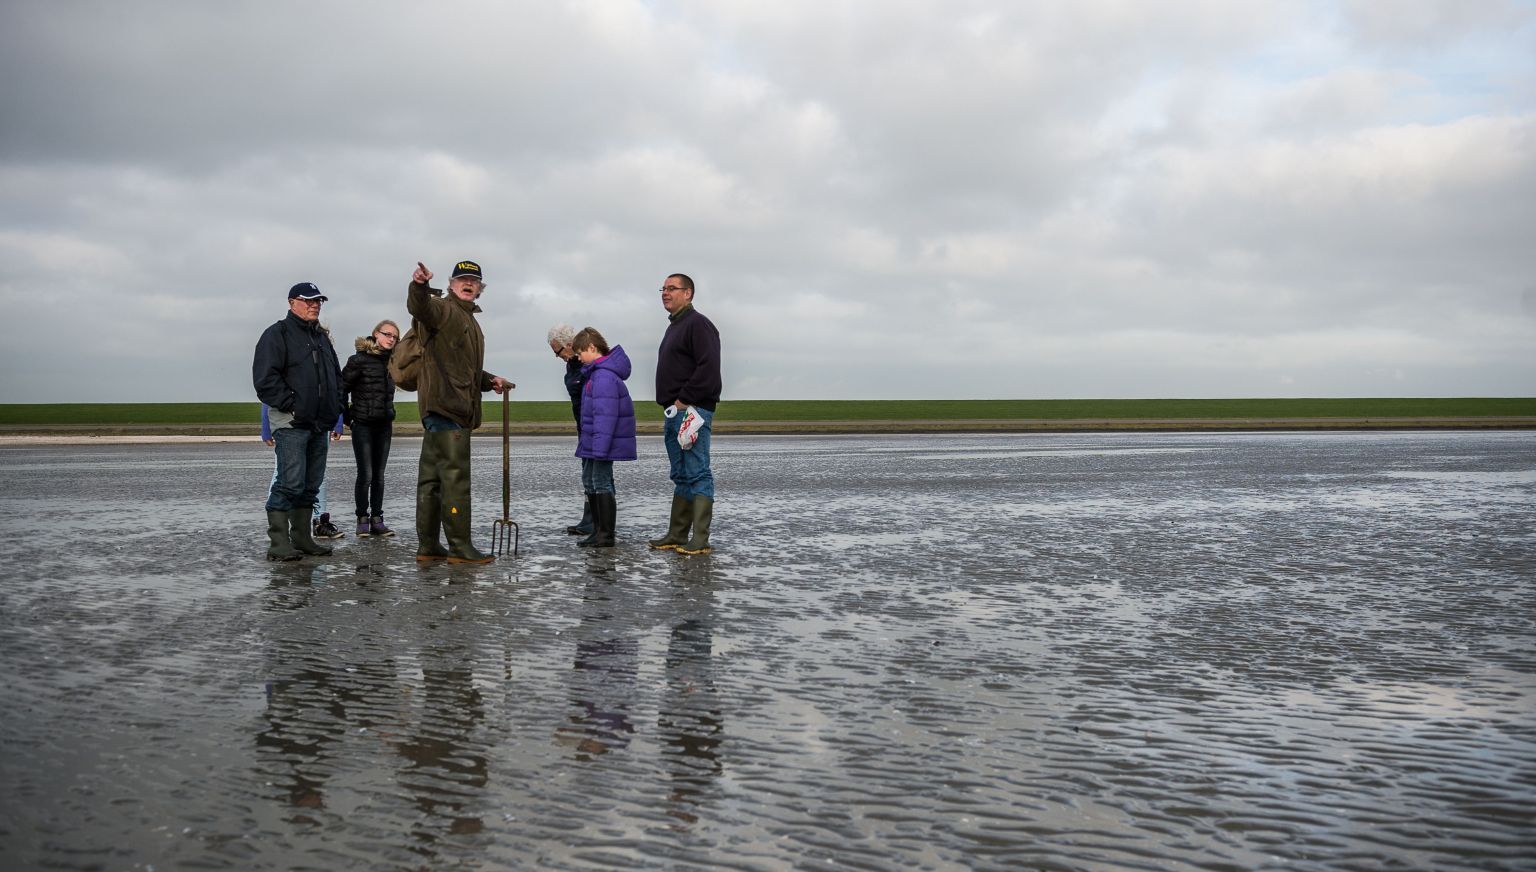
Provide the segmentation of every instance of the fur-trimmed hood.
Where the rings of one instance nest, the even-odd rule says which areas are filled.
[[[354,347],[357,352],[375,355],[388,356],[389,352],[382,348],[371,335],[359,337],[355,340]]]

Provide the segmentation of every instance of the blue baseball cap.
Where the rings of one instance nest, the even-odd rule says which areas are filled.
[[[314,301],[325,302],[329,299],[320,292],[319,288],[313,283],[307,282],[302,282],[291,287],[288,293],[288,300],[298,299],[305,301]]]

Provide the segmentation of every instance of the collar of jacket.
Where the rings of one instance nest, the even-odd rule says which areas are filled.
[[[296,325],[302,329],[314,332],[324,332],[320,326],[318,319],[314,321],[309,321],[298,316],[297,314],[290,310],[287,315],[287,318],[292,320]]]
[[[379,346],[376,340],[371,336],[358,337],[355,341],[354,346],[357,352],[373,355],[384,356],[388,356],[390,352]]]
[[[692,303],[690,302],[676,312],[669,315],[669,321],[674,323],[692,311],[693,307]]]
[[[480,313],[482,310],[474,300],[468,301],[464,300],[453,294],[446,295],[466,311],[472,314]]]

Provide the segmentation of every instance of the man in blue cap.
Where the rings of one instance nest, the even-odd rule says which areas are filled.
[[[314,283],[302,282],[289,288],[287,316],[267,328],[256,344],[253,365],[253,383],[259,400],[268,406],[277,462],[277,482],[271,487],[266,507],[269,525],[269,561],[298,560],[302,554],[325,556],[333,550],[314,542],[311,523],[318,492],[325,473],[330,428],[342,411],[342,397],[339,362],[327,331],[319,323],[320,308],[327,299]]]

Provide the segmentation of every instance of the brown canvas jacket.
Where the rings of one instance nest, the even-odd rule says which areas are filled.
[[[426,346],[417,387],[418,407],[423,418],[430,413],[441,415],[470,430],[478,428],[481,423],[481,394],[492,389],[493,374],[483,370],[485,344],[483,333],[474,315],[482,310],[476,303],[464,301],[426,285],[413,282],[408,289],[407,310],[425,327],[436,331],[436,337]]]

